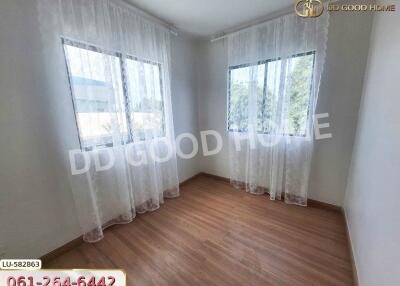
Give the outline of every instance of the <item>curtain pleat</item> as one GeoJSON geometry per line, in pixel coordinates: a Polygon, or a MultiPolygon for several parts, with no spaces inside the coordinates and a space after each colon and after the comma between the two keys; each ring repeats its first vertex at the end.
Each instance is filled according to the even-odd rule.
{"type": "Polygon", "coordinates": [[[283,199],[288,203],[304,206],[307,204],[307,193],[313,147],[313,122],[322,72],[325,60],[326,48],[329,20],[329,12],[317,18],[305,19],[292,14],[246,29],[227,37],[230,87],[228,94],[230,103],[228,124],[230,129],[229,136],[230,176],[233,185],[254,194],[269,193],[271,200],[283,199]]]}
{"type": "MultiPolygon", "coordinates": [[[[66,104],[66,120],[59,120],[59,138],[74,138],[74,148],[81,152],[74,155],[76,165],[80,168],[88,166],[87,171],[80,174],[71,173],[70,160],[65,159],[76,211],[85,241],[92,242],[100,240],[103,236],[103,229],[116,223],[129,223],[139,213],[156,210],[164,202],[164,198],[173,198],[179,196],[179,190],[170,89],[170,34],[167,29],[139,15],[134,11],[116,1],[100,0],[38,0],[39,18],[45,51],[56,54],[52,78],[64,83],[69,80],[71,84],[59,84],[57,92],[66,104]],[[71,125],[72,104],[76,115],[76,133],[65,127],[71,125]],[[72,93],[74,101],[68,100],[72,93]]],[[[69,150],[65,149],[62,156],[69,157],[69,150]]]]}

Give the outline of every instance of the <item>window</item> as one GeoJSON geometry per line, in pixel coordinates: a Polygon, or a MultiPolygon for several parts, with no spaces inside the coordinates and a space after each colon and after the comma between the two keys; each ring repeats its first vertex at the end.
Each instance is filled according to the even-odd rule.
{"type": "Polygon", "coordinates": [[[134,128],[134,137],[140,140],[144,139],[147,131],[149,131],[157,137],[163,136],[165,132],[164,113],[161,74],[161,65],[146,61],[143,61],[133,57],[126,59],[126,68],[128,89],[130,97],[130,120],[131,124],[134,128]]]}
{"type": "Polygon", "coordinates": [[[286,73],[282,78],[282,58],[263,61],[253,65],[244,65],[229,67],[228,115],[228,131],[232,131],[247,132],[249,119],[248,118],[249,114],[257,114],[257,132],[267,134],[271,132],[272,124],[278,110],[281,80],[285,79],[285,91],[288,95],[286,98],[290,100],[289,109],[284,113],[288,115],[286,119],[287,125],[286,134],[296,136],[305,136],[306,132],[313,73],[315,52],[309,52],[290,57],[284,62],[286,73]],[[249,105],[249,98],[252,91],[255,95],[255,103],[249,105]],[[254,106],[254,110],[248,109],[254,106]]]}
{"type": "Polygon", "coordinates": [[[125,56],[117,52],[107,52],[93,46],[89,46],[63,39],[64,50],[66,59],[73,102],[80,143],[82,149],[89,150],[96,146],[113,146],[113,134],[120,134],[122,144],[151,137],[160,137],[165,136],[164,109],[162,86],[162,73],[161,64],[143,60],[129,56],[125,56]],[[125,80],[126,85],[122,84],[125,80]]]}

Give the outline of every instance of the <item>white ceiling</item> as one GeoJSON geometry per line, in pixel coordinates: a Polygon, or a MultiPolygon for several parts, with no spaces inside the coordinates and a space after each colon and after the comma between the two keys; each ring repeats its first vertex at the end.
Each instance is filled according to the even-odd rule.
{"type": "Polygon", "coordinates": [[[160,19],[193,36],[198,37],[212,36],[231,29],[263,18],[288,9],[294,5],[294,0],[128,0],[136,7],[160,19]]]}

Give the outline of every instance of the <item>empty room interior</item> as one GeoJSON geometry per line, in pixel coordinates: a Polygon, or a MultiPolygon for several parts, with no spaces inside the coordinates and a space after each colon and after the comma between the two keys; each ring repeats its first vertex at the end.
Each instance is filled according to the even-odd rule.
{"type": "Polygon", "coordinates": [[[397,84],[400,79],[400,14],[398,1],[245,0],[0,0],[0,286],[238,285],[325,285],[398,286],[400,280],[400,190],[400,96],[397,84]]]}

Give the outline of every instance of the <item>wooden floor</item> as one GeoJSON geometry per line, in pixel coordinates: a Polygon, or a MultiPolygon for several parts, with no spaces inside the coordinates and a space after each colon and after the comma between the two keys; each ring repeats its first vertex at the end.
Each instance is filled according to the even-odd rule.
{"type": "Polygon", "coordinates": [[[83,244],[46,264],[46,268],[123,268],[127,274],[127,285],[320,285],[352,285],[352,271],[343,216],[338,212],[312,207],[304,208],[271,201],[266,195],[260,196],[251,195],[234,189],[228,183],[205,176],[201,176],[192,180],[181,188],[181,194],[179,198],[167,200],[157,211],[140,215],[130,224],[111,227],[105,233],[105,238],[96,244],[83,244]]]}

